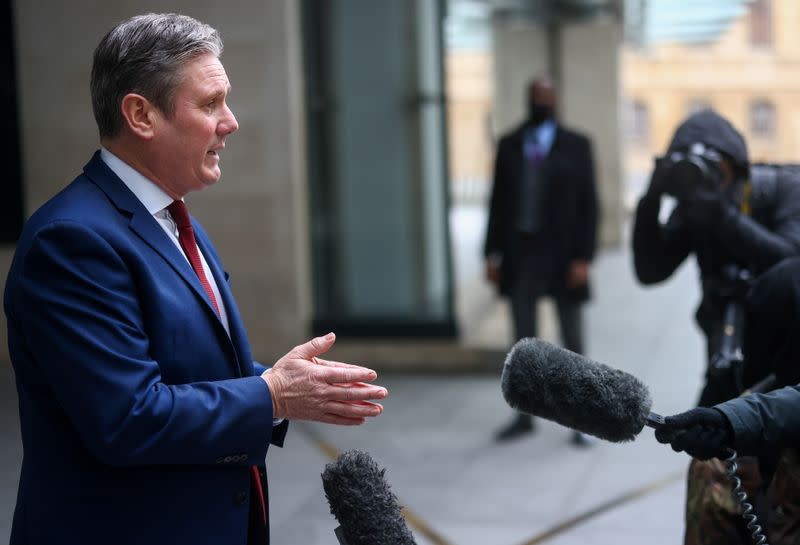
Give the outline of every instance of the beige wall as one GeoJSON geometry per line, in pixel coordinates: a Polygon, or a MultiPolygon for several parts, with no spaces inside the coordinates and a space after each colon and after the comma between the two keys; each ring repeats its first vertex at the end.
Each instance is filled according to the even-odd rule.
{"type": "Polygon", "coordinates": [[[694,99],[705,99],[741,131],[747,140],[752,161],[800,162],[800,34],[797,30],[797,23],[800,19],[800,4],[794,0],[773,0],[773,45],[767,49],[750,46],[750,13],[733,22],[716,44],[701,46],[662,45],[645,50],[626,49],[623,56],[623,94],[627,101],[639,100],[648,105],[651,135],[647,142],[637,145],[629,142],[626,169],[630,174],[646,171],[651,167],[653,155],[663,152],[678,124],[686,117],[688,104],[694,99]],[[774,104],[777,113],[776,135],[770,139],[759,139],[752,134],[749,125],[749,107],[754,99],[767,99],[774,104]]]}
{"type": "Polygon", "coordinates": [[[622,177],[619,118],[620,91],[619,86],[619,51],[622,38],[622,28],[618,22],[610,20],[599,20],[589,24],[567,25],[562,32],[562,113],[566,124],[586,133],[592,139],[599,200],[601,207],[599,239],[603,245],[618,245],[622,240],[622,202],[621,197],[622,177]]]}
{"type": "Polygon", "coordinates": [[[455,51],[447,54],[445,61],[446,88],[448,96],[447,107],[450,178],[457,183],[462,180],[486,180],[490,178],[494,156],[491,117],[491,104],[493,93],[492,64],[490,55],[485,51],[455,51]]]}
{"type": "Polygon", "coordinates": [[[494,70],[493,126],[496,136],[502,135],[521,123],[527,113],[525,109],[525,90],[531,77],[548,72],[547,37],[544,29],[538,26],[504,19],[493,19],[492,24],[493,49],[492,53],[494,70]]]}
{"type": "MultiPolygon", "coordinates": [[[[306,337],[309,319],[308,238],[306,231],[303,115],[298,2],[291,0],[170,1],[116,0],[112,2],[100,0],[18,0],[14,2],[26,206],[28,215],[73,178],[99,144],[91,111],[88,87],[92,51],[104,33],[122,18],[149,11],[174,11],[189,14],[219,29],[226,44],[222,59],[232,83],[231,105],[240,122],[240,132],[231,136],[222,158],[223,178],[215,187],[187,199],[193,212],[209,231],[233,280],[233,288],[257,358],[272,361],[306,337]]],[[[9,250],[0,251],[0,267],[5,275],[9,250]]],[[[0,334],[5,336],[5,322],[0,324],[0,334]]],[[[1,348],[7,357],[5,338],[1,348]]]]}

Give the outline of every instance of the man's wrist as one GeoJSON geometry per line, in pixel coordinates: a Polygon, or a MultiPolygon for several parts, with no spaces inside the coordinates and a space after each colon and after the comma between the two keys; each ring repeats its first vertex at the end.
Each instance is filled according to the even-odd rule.
{"type": "Polygon", "coordinates": [[[264,372],[260,376],[266,384],[271,401],[273,420],[282,420],[283,416],[279,415],[276,400],[276,395],[278,390],[276,377],[271,374],[271,369],[268,369],[264,372]]]}

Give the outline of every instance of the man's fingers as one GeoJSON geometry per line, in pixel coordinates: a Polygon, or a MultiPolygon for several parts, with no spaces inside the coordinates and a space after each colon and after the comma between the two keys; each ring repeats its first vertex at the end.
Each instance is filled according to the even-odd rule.
{"type": "Polygon", "coordinates": [[[342,401],[332,401],[325,404],[324,408],[326,413],[348,418],[360,418],[375,417],[379,415],[383,412],[383,408],[380,404],[363,401],[356,401],[352,402],[342,401]]]}
{"type": "Polygon", "coordinates": [[[686,412],[682,413],[671,416],[667,416],[665,419],[666,426],[671,428],[678,429],[685,429],[690,427],[694,425],[694,414],[691,410],[686,412]]]}
{"type": "Polygon", "coordinates": [[[658,442],[664,444],[668,444],[675,440],[674,439],[684,431],[676,429],[666,426],[665,427],[660,428],[655,431],[655,436],[658,442]]]}
{"type": "Polygon", "coordinates": [[[315,357],[311,359],[315,363],[322,366],[338,368],[358,368],[363,369],[364,367],[362,366],[335,361],[327,360],[320,358],[315,357]]]}
{"type": "Polygon", "coordinates": [[[356,387],[364,387],[371,386],[370,384],[362,382],[354,382],[350,383],[332,383],[331,385],[333,386],[345,388],[356,387]]]}
{"type": "Polygon", "coordinates": [[[696,426],[703,426],[713,428],[718,428],[724,425],[725,419],[722,413],[716,409],[703,407],[699,407],[694,409],[665,418],[665,423],[668,427],[687,429],[696,426]]]}
{"type": "Polygon", "coordinates": [[[364,401],[378,399],[383,399],[388,396],[388,392],[386,388],[379,386],[365,384],[363,385],[353,385],[347,386],[331,385],[330,398],[335,401],[364,401]]]}
{"type": "Polygon", "coordinates": [[[363,382],[373,382],[377,377],[377,373],[373,370],[363,367],[358,366],[340,367],[337,366],[333,367],[320,365],[320,379],[330,384],[339,384],[363,382]]]}
{"type": "Polygon", "coordinates": [[[336,339],[335,334],[331,332],[324,336],[320,337],[316,337],[305,343],[294,348],[293,353],[302,359],[310,360],[314,357],[327,352],[333,345],[336,339]]]}
{"type": "Polygon", "coordinates": [[[315,419],[316,421],[328,424],[340,425],[349,426],[355,426],[364,424],[366,420],[364,417],[350,418],[337,415],[333,414],[323,414],[317,419],[315,419]]]}

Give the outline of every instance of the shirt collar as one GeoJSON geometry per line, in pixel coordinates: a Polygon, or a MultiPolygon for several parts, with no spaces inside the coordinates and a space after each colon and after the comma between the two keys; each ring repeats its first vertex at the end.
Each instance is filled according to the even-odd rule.
{"type": "Polygon", "coordinates": [[[151,215],[155,215],[172,203],[173,199],[157,185],[105,148],[101,147],[100,154],[101,158],[106,164],[121,180],[145,207],[151,215]]]}
{"type": "Polygon", "coordinates": [[[544,139],[552,141],[555,134],[556,128],[556,122],[552,119],[548,119],[542,122],[538,128],[539,138],[544,139]]]}
{"type": "Polygon", "coordinates": [[[533,149],[545,154],[549,153],[553,145],[556,135],[557,125],[554,119],[547,119],[540,124],[527,130],[524,136],[523,145],[523,149],[527,151],[533,149]]]}

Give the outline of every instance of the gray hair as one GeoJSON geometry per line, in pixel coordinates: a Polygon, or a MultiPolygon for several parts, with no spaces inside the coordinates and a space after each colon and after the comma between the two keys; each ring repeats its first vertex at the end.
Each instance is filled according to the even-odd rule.
{"type": "Polygon", "coordinates": [[[183,68],[188,61],[198,56],[209,53],[219,57],[223,49],[221,37],[215,29],[188,16],[177,14],[156,14],[151,13],[133,17],[118,24],[101,40],[94,53],[90,87],[93,110],[101,138],[117,136],[124,122],[121,112],[121,101],[128,92],[142,95],[169,118],[174,114],[174,92],[183,79],[183,68]]]}

